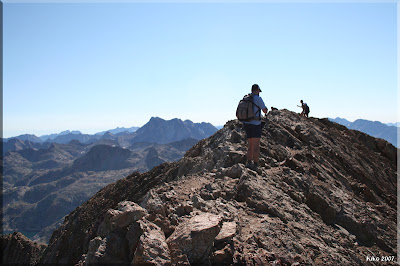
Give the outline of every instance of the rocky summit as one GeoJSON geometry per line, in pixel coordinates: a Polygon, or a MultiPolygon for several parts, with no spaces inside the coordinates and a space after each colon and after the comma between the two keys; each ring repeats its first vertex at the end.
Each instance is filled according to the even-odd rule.
{"type": "Polygon", "coordinates": [[[162,164],[145,173],[135,173],[104,188],[66,217],[64,222],[53,234],[49,244],[38,263],[92,265],[103,264],[140,265],[374,265],[375,261],[384,259],[394,264],[396,253],[396,220],[397,202],[396,173],[397,149],[387,142],[347,128],[326,119],[306,118],[286,110],[276,110],[268,113],[268,122],[264,128],[261,143],[260,167],[255,171],[245,168],[247,143],[241,122],[230,121],[214,135],[197,143],[179,162],[162,164]]]}

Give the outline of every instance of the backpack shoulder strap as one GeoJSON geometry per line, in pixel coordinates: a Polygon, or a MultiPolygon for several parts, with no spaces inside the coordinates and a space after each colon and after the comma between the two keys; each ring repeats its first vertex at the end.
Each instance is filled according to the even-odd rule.
{"type": "Polygon", "coordinates": [[[252,100],[253,104],[259,109],[260,112],[261,108],[256,104],[255,104],[254,100],[254,96],[253,94],[252,100]]]}
{"type": "Polygon", "coordinates": [[[261,121],[261,110],[262,110],[254,101],[254,94],[252,97],[252,101],[253,105],[257,107],[258,109],[257,113],[256,111],[255,114],[259,113],[259,118],[261,121]]]}

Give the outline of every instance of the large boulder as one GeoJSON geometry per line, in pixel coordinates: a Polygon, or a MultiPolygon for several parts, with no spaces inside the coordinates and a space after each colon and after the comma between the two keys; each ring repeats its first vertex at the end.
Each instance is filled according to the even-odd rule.
{"type": "Polygon", "coordinates": [[[116,215],[111,218],[111,221],[115,223],[118,227],[122,228],[127,226],[132,223],[140,219],[147,214],[147,211],[135,203],[130,201],[123,201],[118,204],[118,212],[116,215]]]}
{"type": "Polygon", "coordinates": [[[208,213],[203,213],[195,216],[183,223],[178,225],[175,231],[167,240],[167,242],[171,250],[178,249],[187,257],[190,263],[200,263],[208,257],[213,245],[215,238],[221,230],[222,223],[222,219],[220,216],[208,213]]]}
{"type": "Polygon", "coordinates": [[[113,209],[108,209],[102,218],[102,221],[97,231],[98,235],[103,237],[107,235],[115,229],[118,228],[124,228],[137,221],[143,217],[147,215],[147,211],[134,202],[128,201],[124,201],[117,204],[117,210],[113,209]]]}
{"type": "Polygon", "coordinates": [[[171,259],[170,252],[168,246],[166,242],[165,236],[161,228],[154,224],[145,220],[138,221],[143,232],[140,238],[135,251],[132,263],[134,265],[171,265],[171,259]]]}

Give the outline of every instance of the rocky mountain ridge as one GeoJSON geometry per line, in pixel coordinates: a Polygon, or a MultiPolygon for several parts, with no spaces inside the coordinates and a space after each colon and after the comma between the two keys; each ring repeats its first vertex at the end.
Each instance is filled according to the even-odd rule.
{"type": "Polygon", "coordinates": [[[116,263],[123,265],[138,264],[188,265],[193,264],[274,265],[375,265],[368,258],[385,256],[393,265],[396,254],[396,218],[397,202],[396,173],[397,149],[387,142],[331,122],[327,119],[304,118],[285,109],[268,113],[268,126],[262,130],[260,169],[255,172],[244,167],[246,148],[244,132],[237,121],[229,121],[225,127],[209,138],[201,141],[188,151],[179,162],[163,164],[146,173],[134,173],[104,188],[66,217],[64,222],[53,234],[49,244],[40,259],[41,263],[62,263],[82,265],[116,263]]]}
{"type": "Polygon", "coordinates": [[[361,131],[374,137],[384,139],[392,144],[397,148],[397,141],[400,136],[400,131],[396,125],[397,124],[390,125],[384,124],[378,121],[371,121],[363,119],[358,119],[353,122],[351,122],[345,119],[338,117],[334,119],[330,118],[329,120],[340,124],[345,126],[350,129],[361,131]]]}

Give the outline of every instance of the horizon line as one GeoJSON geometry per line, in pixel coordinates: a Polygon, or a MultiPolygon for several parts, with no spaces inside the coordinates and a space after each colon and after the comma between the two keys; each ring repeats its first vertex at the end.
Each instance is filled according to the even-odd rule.
{"type": "MultiPolygon", "coordinates": [[[[112,130],[125,128],[124,129],[134,128],[135,127],[139,129],[148,123],[153,118],[159,118],[165,121],[178,120],[185,121],[189,121],[195,123],[195,124],[208,123],[217,128],[225,126],[223,125],[217,125],[210,122],[202,121],[204,122],[194,122],[189,119],[184,119],[178,118],[166,119],[156,116],[152,116],[147,122],[140,126],[140,125],[129,126],[129,127],[120,126],[103,130],[101,129],[93,130],[94,133],[84,133],[85,130],[73,129],[68,129],[60,130],[58,132],[40,134],[34,133],[24,133],[7,137],[4,136],[4,127],[0,138],[5,139],[10,139],[15,138],[26,135],[30,135],[35,136],[40,138],[44,136],[53,135],[58,135],[62,133],[67,131],[71,133],[77,130],[80,134],[87,135],[95,135],[101,133],[106,133],[112,130]]],[[[312,118],[323,119],[325,118],[330,119],[343,119],[351,123],[353,123],[358,120],[364,120],[370,122],[378,122],[387,126],[400,127],[396,125],[400,123],[400,121],[386,123],[376,120],[370,120],[362,118],[359,118],[352,121],[348,119],[341,117],[335,117],[337,118],[329,117],[320,118],[316,117],[312,118]]],[[[50,132],[50,130],[42,130],[46,131],[50,132]]],[[[229,120],[228,121],[223,124],[226,124],[229,120]]]]}

